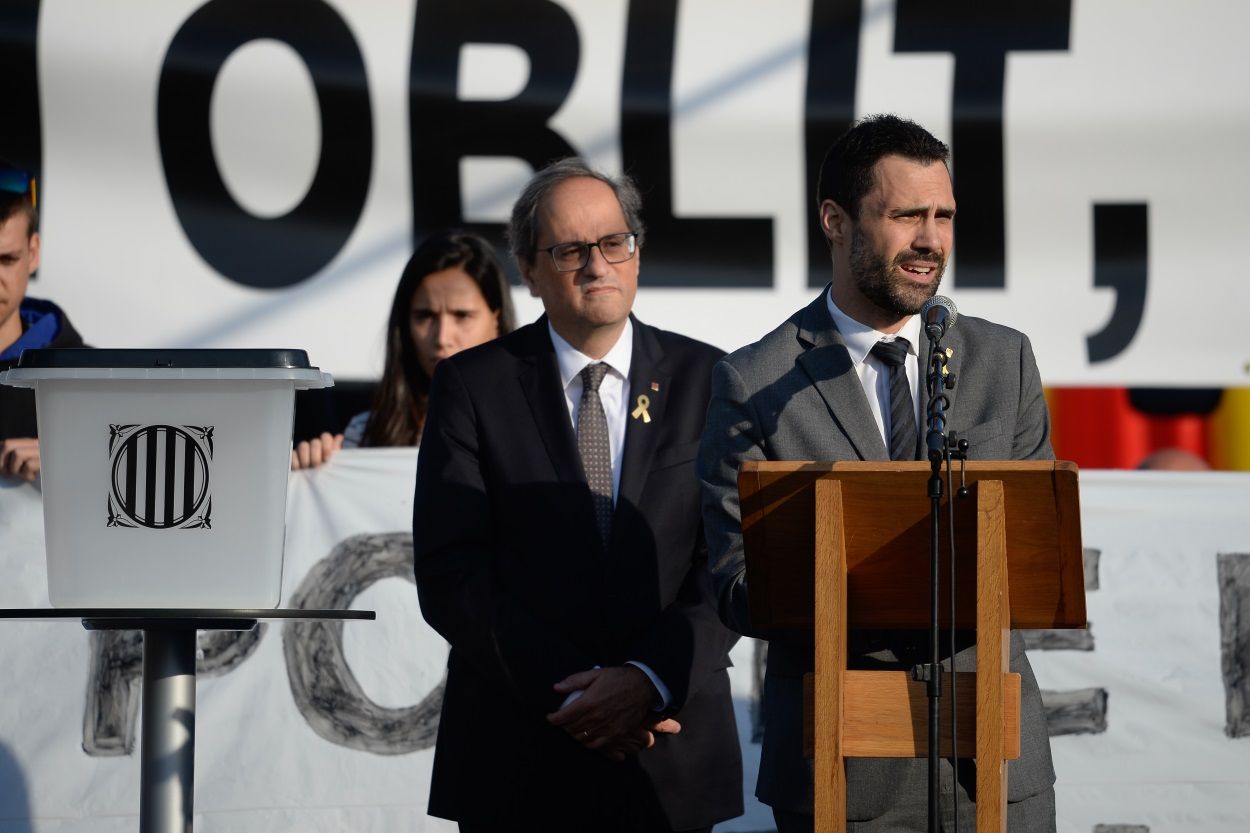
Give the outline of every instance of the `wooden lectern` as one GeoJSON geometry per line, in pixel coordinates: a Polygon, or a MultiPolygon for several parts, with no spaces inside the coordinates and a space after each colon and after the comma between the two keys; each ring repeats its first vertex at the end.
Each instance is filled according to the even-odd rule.
{"type": "MultiPolygon", "coordinates": [[[[928,462],[753,462],[745,462],[738,475],[752,625],[761,632],[814,631],[815,672],[805,683],[805,742],[815,761],[815,832],[845,830],[845,757],[925,757],[928,753],[926,685],[902,671],[848,671],[847,629],[927,629],[929,625],[930,500],[925,487],[931,471],[928,462]]],[[[1086,620],[1076,465],[1068,462],[967,462],[968,497],[955,497],[957,592],[956,627],[976,630],[976,673],[955,674],[959,719],[956,756],[976,759],[976,830],[1006,831],[1007,760],[1020,757],[1020,677],[1008,671],[1010,628],[1085,628],[1086,620]]],[[[952,683],[948,674],[943,683],[942,757],[950,757],[949,697],[952,683]]],[[[948,503],[952,498],[947,488],[942,505],[943,582],[949,575],[948,503]]],[[[943,588],[943,628],[948,627],[947,590],[943,588]]]]}

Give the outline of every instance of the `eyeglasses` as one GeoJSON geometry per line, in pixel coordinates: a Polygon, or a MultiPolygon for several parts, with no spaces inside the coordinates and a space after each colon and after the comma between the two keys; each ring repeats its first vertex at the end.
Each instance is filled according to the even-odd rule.
{"type": "Polygon", "coordinates": [[[37,207],[37,199],[36,178],[25,171],[0,162],[0,191],[21,195],[30,194],[32,205],[37,207]]]}
{"type": "Polygon", "coordinates": [[[575,242],[559,243],[553,246],[535,250],[548,253],[557,271],[566,272],[580,270],[589,263],[591,248],[598,248],[605,261],[611,264],[621,263],[633,259],[637,249],[637,235],[633,232],[624,232],[605,236],[593,243],[575,242]]]}

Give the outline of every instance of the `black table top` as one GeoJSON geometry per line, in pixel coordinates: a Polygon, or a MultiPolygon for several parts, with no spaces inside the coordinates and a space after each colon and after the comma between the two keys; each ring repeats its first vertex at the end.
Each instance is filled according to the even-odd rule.
{"type": "Polygon", "coordinates": [[[0,620],[25,621],[68,620],[81,620],[85,628],[92,630],[123,629],[191,628],[209,630],[250,629],[256,622],[266,620],[309,620],[313,621],[376,620],[375,611],[339,609],[206,609],[158,608],[26,608],[22,609],[0,609],[0,620]]]}

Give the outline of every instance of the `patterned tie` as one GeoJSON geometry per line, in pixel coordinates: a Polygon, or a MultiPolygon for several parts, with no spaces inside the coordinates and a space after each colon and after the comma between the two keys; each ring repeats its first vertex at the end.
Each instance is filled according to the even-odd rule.
{"type": "Polygon", "coordinates": [[[883,340],[877,342],[869,352],[889,368],[890,392],[890,435],[889,448],[891,460],[916,460],[917,431],[911,387],[906,374],[905,363],[910,345],[908,339],[898,338],[891,341],[883,340]]]}
{"type": "Polygon", "coordinates": [[[598,361],[586,366],[581,373],[583,389],[580,401],[577,429],[577,442],[592,500],[596,523],[605,549],[609,544],[613,511],[613,479],[607,420],[599,393],[600,386],[608,370],[608,365],[598,361]]]}

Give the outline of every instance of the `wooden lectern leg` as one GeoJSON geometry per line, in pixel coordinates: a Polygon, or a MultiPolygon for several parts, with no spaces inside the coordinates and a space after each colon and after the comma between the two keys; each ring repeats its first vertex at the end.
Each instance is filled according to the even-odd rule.
{"type": "Polygon", "coordinates": [[[1010,613],[1006,556],[1006,529],[1003,481],[981,481],[976,484],[977,504],[977,576],[976,745],[976,830],[980,833],[1006,833],[1007,766],[1003,755],[1005,676],[1009,671],[1010,647],[1010,613]]]}
{"type": "Polygon", "coordinates": [[[830,479],[818,479],[815,484],[814,568],[815,700],[812,714],[815,742],[814,771],[814,833],[831,833],[845,830],[846,810],[846,784],[842,737],[843,725],[843,688],[847,665],[847,578],[844,516],[841,483],[830,479]]]}

